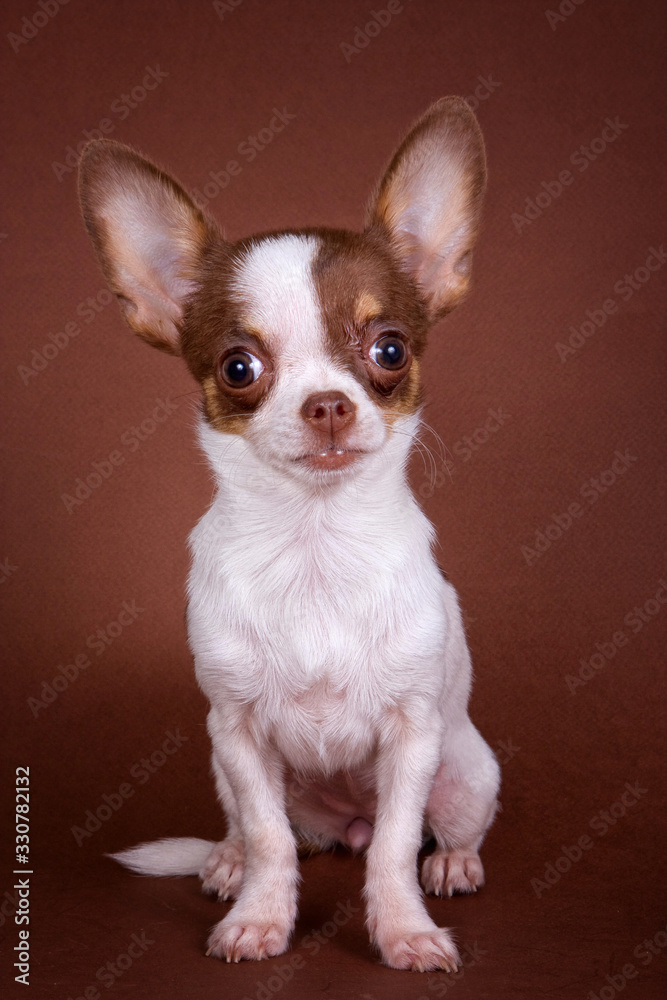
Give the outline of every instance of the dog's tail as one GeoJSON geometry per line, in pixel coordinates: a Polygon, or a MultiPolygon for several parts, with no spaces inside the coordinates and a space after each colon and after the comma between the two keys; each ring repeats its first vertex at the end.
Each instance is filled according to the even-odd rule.
{"type": "Polygon", "coordinates": [[[142,844],[108,856],[137,873],[143,875],[163,877],[179,877],[199,874],[212,850],[216,846],[215,842],[194,838],[167,838],[142,844]]]}

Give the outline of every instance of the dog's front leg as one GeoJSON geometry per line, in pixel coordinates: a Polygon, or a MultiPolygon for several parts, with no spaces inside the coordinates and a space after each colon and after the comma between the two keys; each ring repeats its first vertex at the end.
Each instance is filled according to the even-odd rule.
{"type": "Polygon", "coordinates": [[[282,766],[275,750],[267,743],[260,743],[249,725],[247,708],[227,704],[224,709],[213,708],[209,714],[208,725],[216,757],[225,774],[238,806],[240,827],[245,845],[246,862],[242,885],[236,903],[226,917],[214,927],[209,937],[207,953],[228,961],[264,958],[281,954],[286,950],[296,917],[297,877],[297,856],[296,845],[285,810],[282,766]]]}
{"type": "Polygon", "coordinates": [[[449,932],[434,923],[426,910],[417,879],[417,856],[422,842],[423,816],[429,792],[440,758],[442,722],[422,704],[423,714],[395,715],[387,731],[382,734],[378,750],[377,775],[377,810],[373,837],[367,856],[366,896],[368,912],[367,921],[372,940],[379,949],[385,963],[393,968],[426,971],[440,969],[455,971],[459,961],[457,951],[449,932]]]}

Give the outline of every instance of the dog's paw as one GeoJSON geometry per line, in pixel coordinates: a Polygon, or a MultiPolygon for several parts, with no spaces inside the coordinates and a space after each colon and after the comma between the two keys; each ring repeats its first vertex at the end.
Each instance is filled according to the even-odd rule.
{"type": "Polygon", "coordinates": [[[456,972],[460,963],[459,954],[448,929],[435,927],[431,930],[410,934],[402,934],[384,941],[379,945],[384,964],[396,969],[424,972],[439,970],[450,972],[456,972]]]}
{"type": "Polygon", "coordinates": [[[209,937],[206,954],[230,962],[238,962],[243,959],[248,960],[259,960],[279,955],[287,950],[291,929],[274,922],[244,922],[232,912],[214,927],[209,937]]]}
{"type": "Polygon", "coordinates": [[[206,862],[199,875],[202,881],[204,892],[215,895],[221,900],[235,899],[239,894],[243,878],[245,861],[245,851],[243,841],[239,839],[228,839],[217,844],[208,857],[206,862]]]}
{"type": "Polygon", "coordinates": [[[484,884],[484,872],[482,863],[477,852],[469,851],[446,850],[438,848],[424,861],[421,879],[425,892],[440,896],[451,896],[455,893],[471,893],[484,884]]]}

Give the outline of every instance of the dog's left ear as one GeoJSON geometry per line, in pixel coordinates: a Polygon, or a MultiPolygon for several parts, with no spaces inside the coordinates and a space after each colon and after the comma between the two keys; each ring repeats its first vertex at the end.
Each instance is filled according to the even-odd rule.
{"type": "Polygon", "coordinates": [[[389,239],[403,266],[416,282],[426,303],[430,322],[434,322],[455,307],[466,293],[470,280],[472,251],[476,238],[486,179],[485,153],[481,131],[474,115],[463,98],[445,97],[437,102],[418,120],[396,152],[381,182],[371,205],[368,229],[381,231],[389,239]]]}

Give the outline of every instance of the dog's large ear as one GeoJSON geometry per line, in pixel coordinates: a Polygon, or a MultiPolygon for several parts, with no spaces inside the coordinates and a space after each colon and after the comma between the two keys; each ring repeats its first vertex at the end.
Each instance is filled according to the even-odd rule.
{"type": "Polygon", "coordinates": [[[434,104],[415,124],[395,154],[378,188],[370,209],[369,228],[382,230],[388,237],[404,267],[421,289],[432,323],[457,305],[466,292],[470,281],[472,250],[476,238],[486,178],[485,155],[482,135],[475,116],[461,97],[446,97],[434,104]]]}
{"type": "Polygon", "coordinates": [[[197,288],[199,267],[204,251],[211,241],[220,237],[216,226],[194,204],[187,194],[173,179],[128,147],[110,140],[92,141],[82,152],[79,171],[79,192],[84,219],[106,278],[130,327],[151,344],[172,354],[180,354],[180,330],[186,299],[197,288]]]}

